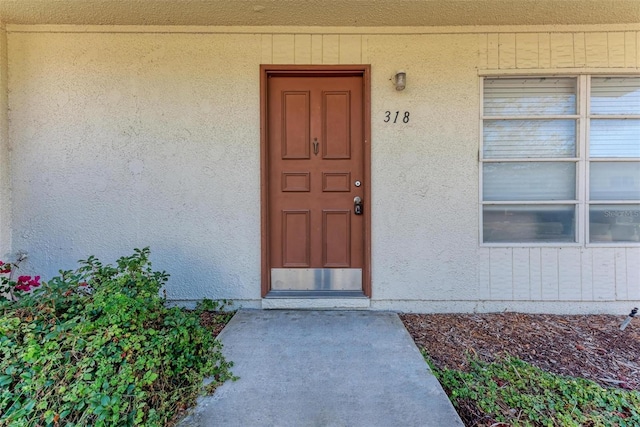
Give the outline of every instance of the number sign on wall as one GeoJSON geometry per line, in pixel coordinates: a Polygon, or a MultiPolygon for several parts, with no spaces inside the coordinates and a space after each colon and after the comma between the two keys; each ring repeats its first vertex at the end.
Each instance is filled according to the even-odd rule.
{"type": "Polygon", "coordinates": [[[403,111],[405,112],[397,111],[394,112],[390,111],[385,111],[385,115],[384,122],[387,123],[409,123],[410,119],[410,111],[403,111]]]}

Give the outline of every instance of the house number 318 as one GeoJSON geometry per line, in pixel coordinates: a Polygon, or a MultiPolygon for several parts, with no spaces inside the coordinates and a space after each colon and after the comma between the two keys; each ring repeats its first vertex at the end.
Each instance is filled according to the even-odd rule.
{"type": "Polygon", "coordinates": [[[385,117],[384,122],[386,123],[393,122],[391,123],[396,123],[400,120],[405,124],[409,122],[410,118],[410,111],[405,111],[402,116],[400,111],[391,112],[393,111],[386,111],[385,113],[385,117]]]}

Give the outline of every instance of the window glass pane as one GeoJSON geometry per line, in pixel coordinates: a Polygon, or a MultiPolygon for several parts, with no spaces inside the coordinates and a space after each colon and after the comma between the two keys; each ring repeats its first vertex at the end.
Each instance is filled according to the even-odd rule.
{"type": "Polygon", "coordinates": [[[636,242],[640,241],[640,204],[632,205],[591,205],[589,209],[589,220],[590,242],[636,242]]]}
{"type": "Polygon", "coordinates": [[[640,157],[640,119],[605,119],[597,120],[593,119],[590,123],[590,147],[589,152],[591,157],[640,157]]]}
{"type": "Polygon", "coordinates": [[[534,205],[495,205],[483,207],[483,242],[519,242],[523,243],[534,242],[575,242],[575,205],[550,205],[546,206],[534,205]]]}
{"type": "Polygon", "coordinates": [[[640,77],[593,77],[591,81],[591,114],[640,114],[640,77]]]}
{"type": "Polygon", "coordinates": [[[511,163],[483,163],[483,200],[488,201],[512,201],[560,200],[575,200],[575,191],[576,167],[574,162],[515,162],[511,163]]]}
{"type": "Polygon", "coordinates": [[[576,127],[575,120],[484,120],[484,131],[483,154],[485,158],[541,158],[564,157],[575,157],[576,133],[576,127]]]}
{"type": "Polygon", "coordinates": [[[590,200],[640,200],[640,162],[590,162],[590,200]]]}
{"type": "Polygon", "coordinates": [[[511,115],[545,115],[576,114],[576,78],[570,78],[544,77],[542,78],[488,78],[484,80],[484,115],[490,116],[511,115]]]}

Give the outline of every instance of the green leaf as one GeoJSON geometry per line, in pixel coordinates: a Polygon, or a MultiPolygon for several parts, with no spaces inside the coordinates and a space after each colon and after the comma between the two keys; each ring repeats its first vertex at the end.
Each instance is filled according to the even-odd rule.
{"type": "Polygon", "coordinates": [[[106,395],[103,395],[101,399],[101,405],[105,407],[109,405],[110,403],[110,397],[106,395]]]}
{"type": "Polygon", "coordinates": [[[23,407],[23,408],[26,412],[30,412],[35,406],[37,402],[33,399],[31,399],[27,401],[27,402],[23,407]]]}
{"type": "Polygon", "coordinates": [[[0,386],[5,386],[12,383],[13,381],[12,377],[7,375],[1,375],[0,378],[0,386]]]}

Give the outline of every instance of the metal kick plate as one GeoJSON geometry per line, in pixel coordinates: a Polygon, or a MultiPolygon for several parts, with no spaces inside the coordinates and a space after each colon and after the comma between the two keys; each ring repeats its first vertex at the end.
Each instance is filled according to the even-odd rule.
{"type": "Polygon", "coordinates": [[[275,268],[271,270],[271,289],[275,291],[285,290],[289,291],[293,290],[298,291],[362,291],[362,269],[358,268],[275,268]]]}

